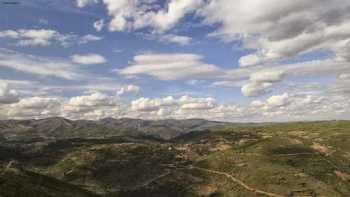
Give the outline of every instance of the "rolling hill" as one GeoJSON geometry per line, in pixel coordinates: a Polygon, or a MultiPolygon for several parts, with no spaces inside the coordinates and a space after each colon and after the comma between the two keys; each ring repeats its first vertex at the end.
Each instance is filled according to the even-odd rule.
{"type": "Polygon", "coordinates": [[[71,121],[63,119],[50,119],[37,121],[24,121],[17,125],[12,120],[6,127],[6,132],[2,132],[6,139],[0,143],[0,163],[2,171],[0,175],[0,197],[22,196],[27,193],[35,195],[38,191],[43,196],[88,196],[119,197],[159,197],[205,197],[224,196],[230,197],[277,196],[343,197],[350,196],[350,121],[332,121],[256,124],[233,124],[196,120],[178,121],[176,126],[173,120],[156,121],[124,120],[105,119],[98,123],[94,121],[71,121]],[[106,128],[131,128],[136,125],[143,124],[136,134],[141,131],[142,135],[128,135],[128,132],[116,136],[108,135],[99,136],[83,135],[76,135],[75,129],[93,127],[103,134],[106,128]],[[159,127],[177,130],[179,133],[168,139],[162,139],[154,135],[145,135],[143,128],[156,128],[157,133],[159,127]],[[36,134],[26,138],[25,131],[16,137],[8,137],[9,128],[43,128],[39,131],[26,130],[36,134]],[[38,138],[38,132],[48,138],[38,138]],[[25,189],[15,191],[19,185],[25,189]],[[67,135],[70,130],[75,135],[67,135]],[[60,129],[64,136],[59,136],[60,129]],[[57,120],[57,124],[50,123],[57,120]]]}

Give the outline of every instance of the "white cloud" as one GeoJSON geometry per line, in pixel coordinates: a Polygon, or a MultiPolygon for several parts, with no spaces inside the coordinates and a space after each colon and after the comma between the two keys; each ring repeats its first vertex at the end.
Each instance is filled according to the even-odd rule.
{"type": "Polygon", "coordinates": [[[71,58],[74,63],[87,65],[92,64],[102,64],[107,62],[107,60],[102,56],[98,54],[86,54],[84,55],[76,54],[72,56],[71,57],[71,58]]]}
{"type": "Polygon", "coordinates": [[[283,71],[281,71],[277,69],[273,70],[266,70],[255,72],[250,75],[250,79],[251,81],[260,82],[278,82],[282,80],[283,75],[283,71]]]}
{"type": "MultiPolygon", "coordinates": [[[[329,94],[344,95],[342,96],[349,97],[350,95],[350,79],[348,78],[343,78],[339,77],[336,81],[330,84],[328,84],[326,93],[327,92],[329,94]]],[[[344,76],[343,74],[343,77],[346,77],[346,75],[344,76]]]]}
{"type": "Polygon", "coordinates": [[[207,77],[214,76],[220,73],[221,71],[219,68],[213,65],[203,63],[202,61],[203,57],[199,55],[193,54],[142,54],[134,57],[134,62],[129,66],[123,69],[118,70],[119,74],[127,76],[149,75],[158,79],[163,80],[169,80],[190,79],[207,77]]]}
{"type": "Polygon", "coordinates": [[[18,101],[20,97],[29,96],[34,96],[32,95],[38,96],[47,95],[42,85],[44,84],[37,82],[39,81],[25,80],[18,80],[0,79],[0,84],[7,84],[4,86],[7,86],[7,90],[10,90],[10,95],[13,95],[10,97],[15,98],[13,102],[17,102],[18,101]],[[12,92],[14,93],[11,94],[11,91],[12,92]]]}
{"type": "Polygon", "coordinates": [[[22,29],[17,31],[13,30],[9,30],[1,31],[0,34],[0,38],[6,38],[17,39],[19,40],[17,44],[21,46],[46,46],[52,43],[50,41],[56,37],[60,36],[59,33],[53,30],[45,29],[22,29]]]}
{"type": "Polygon", "coordinates": [[[135,85],[129,84],[131,85],[127,85],[122,87],[117,91],[117,95],[123,95],[129,93],[138,93],[140,91],[140,87],[135,85]]]}
{"type": "Polygon", "coordinates": [[[159,7],[154,1],[125,0],[113,1],[115,0],[103,0],[103,2],[106,6],[108,13],[112,18],[109,24],[109,30],[113,31],[117,31],[134,30],[147,27],[152,27],[157,31],[162,32],[166,31],[173,27],[187,14],[195,11],[195,9],[201,6],[203,2],[202,0],[172,0],[168,2],[164,9],[159,7]]]}
{"type": "Polygon", "coordinates": [[[76,6],[80,8],[82,8],[95,3],[98,3],[98,0],[76,0],[76,6]]]}
{"type": "Polygon", "coordinates": [[[131,108],[134,110],[143,112],[156,111],[160,110],[163,107],[170,107],[178,105],[178,104],[174,98],[175,97],[169,96],[167,97],[154,99],[146,98],[142,97],[138,99],[131,102],[131,108]]]}
{"type": "Polygon", "coordinates": [[[274,83],[282,81],[283,73],[283,72],[277,69],[275,70],[265,70],[254,72],[250,75],[249,81],[246,84],[242,85],[241,92],[242,90],[243,95],[251,97],[259,96],[270,92],[272,87],[274,83]]]}
{"type": "Polygon", "coordinates": [[[101,37],[89,34],[88,35],[82,36],[79,40],[79,44],[85,44],[90,42],[102,40],[103,38],[101,37]]]}
{"type": "Polygon", "coordinates": [[[12,69],[26,73],[45,76],[53,76],[66,79],[80,79],[84,77],[79,69],[77,65],[71,63],[71,62],[64,60],[55,58],[51,58],[36,56],[29,55],[8,50],[0,48],[0,67],[8,68],[12,69]]]}
{"type": "Polygon", "coordinates": [[[117,102],[115,98],[99,92],[95,92],[88,95],[79,96],[73,97],[63,103],[62,102],[61,112],[62,116],[74,119],[98,119],[108,117],[113,117],[119,115],[119,107],[117,102]]]}
{"type": "Polygon", "coordinates": [[[54,103],[57,105],[59,103],[59,99],[55,98],[34,97],[33,97],[28,98],[22,99],[17,103],[12,105],[14,106],[23,109],[45,109],[49,106],[50,106],[54,103]]]}
{"type": "Polygon", "coordinates": [[[95,92],[94,94],[88,95],[73,97],[65,104],[67,104],[66,106],[73,108],[89,107],[96,106],[109,106],[113,105],[113,103],[110,98],[106,95],[98,92],[95,92]]]}
{"type": "Polygon", "coordinates": [[[184,110],[207,110],[212,109],[217,106],[216,100],[215,99],[210,97],[204,98],[195,98],[188,96],[182,96],[181,98],[180,96],[179,102],[181,105],[181,109],[184,110]]]}
{"type": "Polygon", "coordinates": [[[250,97],[261,96],[259,95],[265,94],[271,91],[269,89],[273,84],[268,82],[264,82],[260,83],[256,82],[251,82],[246,84],[241,87],[241,92],[242,90],[243,95],[250,97]]]}
{"type": "Polygon", "coordinates": [[[201,6],[202,2],[202,0],[170,0],[167,6],[169,8],[166,10],[162,10],[158,11],[154,16],[153,14],[153,24],[151,24],[162,31],[168,30],[168,29],[173,27],[178,21],[188,13],[195,11],[195,9],[201,6]]]}
{"type": "Polygon", "coordinates": [[[272,96],[267,100],[267,104],[270,106],[275,107],[277,106],[278,107],[287,105],[289,101],[288,102],[289,96],[287,93],[283,93],[285,94],[272,96]]]}
{"type": "Polygon", "coordinates": [[[191,43],[192,39],[191,37],[186,36],[182,36],[171,34],[168,34],[164,35],[160,35],[159,38],[160,36],[160,41],[162,41],[168,43],[173,43],[181,45],[187,45],[191,43]]]}
{"type": "Polygon", "coordinates": [[[24,98],[19,101],[19,102],[12,104],[9,105],[1,109],[0,110],[3,114],[0,117],[7,118],[18,118],[23,119],[42,118],[59,115],[60,102],[60,98],[40,97],[32,97],[28,98],[24,98]]]}
{"type": "Polygon", "coordinates": [[[58,97],[36,97],[38,96],[24,98],[16,103],[0,106],[0,119],[6,119],[10,118],[19,119],[46,118],[46,117],[59,116],[72,119],[99,119],[109,117],[118,117],[120,114],[120,110],[115,99],[112,97],[97,92],[89,95],[86,95],[68,98],[58,97]]]}
{"type": "Polygon", "coordinates": [[[213,0],[208,2],[199,12],[204,18],[205,22],[211,24],[218,24],[220,28],[211,34],[224,38],[226,40],[243,40],[246,48],[258,49],[256,53],[250,54],[241,58],[240,62],[242,67],[277,60],[288,58],[313,51],[325,50],[334,51],[338,56],[348,55],[342,53],[346,48],[350,34],[349,23],[350,16],[349,11],[350,2],[346,0],[340,0],[320,1],[314,0],[308,1],[298,0],[281,3],[277,0],[235,0],[234,2],[230,0],[213,0]]]}
{"type": "Polygon", "coordinates": [[[95,21],[93,25],[97,32],[100,32],[103,28],[105,25],[105,23],[103,19],[100,20],[96,21],[95,21]]]}
{"type": "Polygon", "coordinates": [[[49,21],[48,20],[44,18],[40,18],[38,21],[38,23],[45,26],[49,25],[49,21]]]}
{"type": "Polygon", "coordinates": [[[209,110],[215,108],[217,104],[215,99],[210,97],[204,98],[193,97],[186,95],[178,98],[174,98],[173,96],[169,96],[161,98],[154,98],[154,99],[142,97],[138,99],[131,102],[131,109],[141,112],[158,112],[155,114],[164,114],[166,111],[168,115],[171,113],[176,113],[177,110],[183,111],[181,112],[187,111],[188,114],[190,111],[203,110],[209,110]]]}
{"type": "Polygon", "coordinates": [[[218,113],[210,113],[211,110],[215,110],[218,106],[218,105],[215,99],[211,97],[203,97],[205,98],[197,97],[193,97],[186,95],[176,98],[172,96],[163,97],[161,98],[146,98],[142,97],[131,102],[131,108],[134,113],[130,113],[137,117],[142,118],[150,119],[179,118],[204,118],[204,116],[208,119],[212,119],[218,113]]]}
{"type": "Polygon", "coordinates": [[[216,81],[211,84],[212,87],[229,87],[231,88],[240,87],[244,85],[249,81],[245,80],[237,80],[239,81],[231,80],[233,81],[227,80],[222,80],[220,81],[216,81]]]}
{"type": "Polygon", "coordinates": [[[78,96],[69,98],[57,97],[42,97],[36,96],[23,98],[18,102],[12,104],[8,104],[0,105],[0,119],[22,119],[43,118],[55,116],[61,116],[66,118],[75,119],[99,119],[109,117],[119,117],[120,111],[116,98],[97,92],[87,95],[78,96]]]}
{"type": "Polygon", "coordinates": [[[67,46],[71,45],[75,43],[81,44],[85,44],[89,42],[101,40],[103,38],[89,34],[81,37],[77,35],[73,34],[63,34],[55,30],[49,29],[20,29],[18,30],[6,30],[0,31],[0,38],[4,38],[16,40],[16,45],[21,46],[47,46],[53,43],[58,43],[63,46],[67,46]]]}
{"type": "Polygon", "coordinates": [[[176,44],[182,46],[188,45],[191,44],[192,40],[192,38],[187,36],[178,35],[174,34],[166,34],[157,32],[154,32],[150,33],[136,33],[144,39],[151,40],[155,40],[162,43],[171,44],[176,44]]]}
{"type": "Polygon", "coordinates": [[[294,91],[293,93],[285,93],[269,97],[265,100],[255,100],[249,105],[225,104],[220,104],[214,97],[194,97],[186,95],[177,97],[168,96],[157,98],[146,98],[142,97],[131,101],[119,100],[118,97],[112,96],[98,92],[66,98],[62,97],[48,97],[36,96],[23,98],[11,104],[9,103],[0,105],[0,119],[17,118],[21,119],[34,118],[42,118],[56,116],[60,116],[72,119],[99,119],[109,117],[119,118],[124,117],[150,119],[163,119],[174,118],[178,119],[191,118],[201,118],[213,120],[240,122],[238,121],[279,121],[302,120],[315,120],[341,118],[349,118],[350,103],[348,97],[337,94],[332,94],[326,96],[316,92],[311,92],[307,93],[294,91]]]}
{"type": "Polygon", "coordinates": [[[253,121],[249,118],[251,118],[250,113],[246,107],[232,104],[223,105],[218,103],[215,98],[211,97],[194,97],[186,95],[178,97],[169,96],[158,98],[140,98],[131,102],[131,109],[134,111],[127,113],[132,117],[142,118],[147,119],[167,119],[172,118],[179,119],[198,118],[214,120],[229,121],[253,121]]]}
{"type": "Polygon", "coordinates": [[[263,62],[261,62],[261,57],[257,56],[259,55],[253,54],[251,54],[249,55],[244,56],[239,59],[239,63],[242,67],[246,66],[255,65],[263,62]]]}
{"type": "Polygon", "coordinates": [[[175,98],[171,96],[160,98],[151,99],[149,98],[143,98],[143,97],[136,100],[132,101],[132,109],[139,111],[157,111],[161,109],[161,108],[165,108],[178,107],[185,110],[193,110],[210,109],[215,107],[216,106],[216,102],[214,98],[196,98],[185,95],[178,98],[175,98]]]}
{"type": "Polygon", "coordinates": [[[242,93],[247,96],[259,96],[271,92],[273,85],[280,83],[289,78],[316,76],[332,76],[337,77],[340,79],[346,79],[347,73],[349,73],[350,69],[348,65],[348,62],[340,61],[336,59],[327,59],[323,60],[317,60],[301,62],[290,64],[271,65],[244,67],[239,68],[225,71],[224,80],[217,81],[212,84],[217,86],[234,87],[240,85],[242,88],[242,93]]]}
{"type": "Polygon", "coordinates": [[[0,82],[0,105],[3,104],[8,104],[18,102],[18,93],[14,90],[9,88],[9,87],[8,83],[1,81],[0,82]]]}
{"type": "Polygon", "coordinates": [[[24,86],[29,85],[33,83],[35,83],[35,81],[19,80],[12,80],[4,79],[0,79],[0,83],[5,84],[7,84],[13,86],[24,86]]]}
{"type": "Polygon", "coordinates": [[[250,112],[252,117],[256,117],[256,120],[261,121],[271,120],[276,121],[282,121],[301,120],[301,121],[310,120],[345,119],[349,118],[348,114],[349,112],[348,107],[350,103],[346,97],[339,95],[328,95],[326,96],[316,92],[310,92],[306,93],[300,92],[295,92],[291,94],[287,93],[279,95],[275,95],[268,98],[264,101],[256,100],[251,103],[251,108],[245,109],[250,112]]]}

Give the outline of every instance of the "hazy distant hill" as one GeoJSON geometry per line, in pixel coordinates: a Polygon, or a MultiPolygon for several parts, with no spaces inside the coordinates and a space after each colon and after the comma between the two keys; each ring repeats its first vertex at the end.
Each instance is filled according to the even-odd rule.
{"type": "Polygon", "coordinates": [[[0,139],[2,134],[6,139],[42,138],[47,139],[54,138],[52,139],[60,138],[84,138],[89,137],[94,138],[98,138],[123,135],[138,136],[142,135],[151,136],[158,138],[167,139],[173,138],[183,134],[195,131],[230,125],[229,123],[210,121],[199,119],[177,120],[152,120],[130,119],[125,118],[123,119],[118,119],[108,118],[96,121],[84,120],[80,120],[74,121],[58,117],[54,118],[50,118],[37,120],[6,120],[0,121],[0,139]]]}

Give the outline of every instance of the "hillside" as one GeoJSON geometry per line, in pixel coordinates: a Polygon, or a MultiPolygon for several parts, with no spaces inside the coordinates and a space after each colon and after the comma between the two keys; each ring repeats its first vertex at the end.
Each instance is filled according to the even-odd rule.
{"type": "MultiPolygon", "coordinates": [[[[41,196],[49,196],[66,187],[76,189],[73,191],[89,191],[95,195],[111,197],[136,197],[147,196],[184,197],[196,196],[201,197],[226,196],[231,197],[278,196],[343,197],[350,196],[350,121],[324,121],[322,122],[305,122],[266,124],[240,125],[221,127],[214,127],[210,129],[191,131],[184,131],[183,134],[169,140],[160,139],[143,135],[135,136],[119,136],[98,138],[62,138],[54,140],[30,139],[12,141],[8,139],[1,143],[0,149],[1,153],[0,160],[3,166],[15,161],[21,169],[19,175],[4,173],[0,174],[0,188],[10,188],[16,178],[16,184],[36,188],[35,186],[52,188],[50,184],[54,184],[56,190],[49,190],[41,196]],[[36,177],[42,177],[49,179],[45,183],[29,181],[28,175],[36,177]],[[17,176],[24,177],[17,183],[17,176]]],[[[8,193],[0,194],[5,197],[15,195],[8,193]]],[[[45,128],[50,132],[50,127],[45,128]]],[[[92,195],[81,193],[86,196],[92,195]]],[[[24,190],[19,192],[28,192],[24,190]]]]}
{"type": "Polygon", "coordinates": [[[36,197],[40,196],[51,197],[96,197],[98,196],[90,192],[82,189],[76,186],[57,180],[56,179],[18,168],[9,165],[5,166],[0,166],[0,197],[19,197],[23,196],[30,197],[36,197]]]}

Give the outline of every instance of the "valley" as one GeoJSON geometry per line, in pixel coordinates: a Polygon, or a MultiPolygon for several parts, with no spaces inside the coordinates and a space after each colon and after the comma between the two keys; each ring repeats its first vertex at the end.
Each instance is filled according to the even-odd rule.
{"type": "Polygon", "coordinates": [[[176,120],[150,121],[127,119],[122,120],[112,119],[97,121],[73,121],[59,118],[24,121],[1,121],[0,129],[0,197],[43,196],[60,196],[66,197],[77,196],[124,197],[152,196],[173,197],[220,197],[286,196],[335,197],[350,196],[350,121],[334,121],[244,124],[227,123],[202,120],[176,120]]]}

